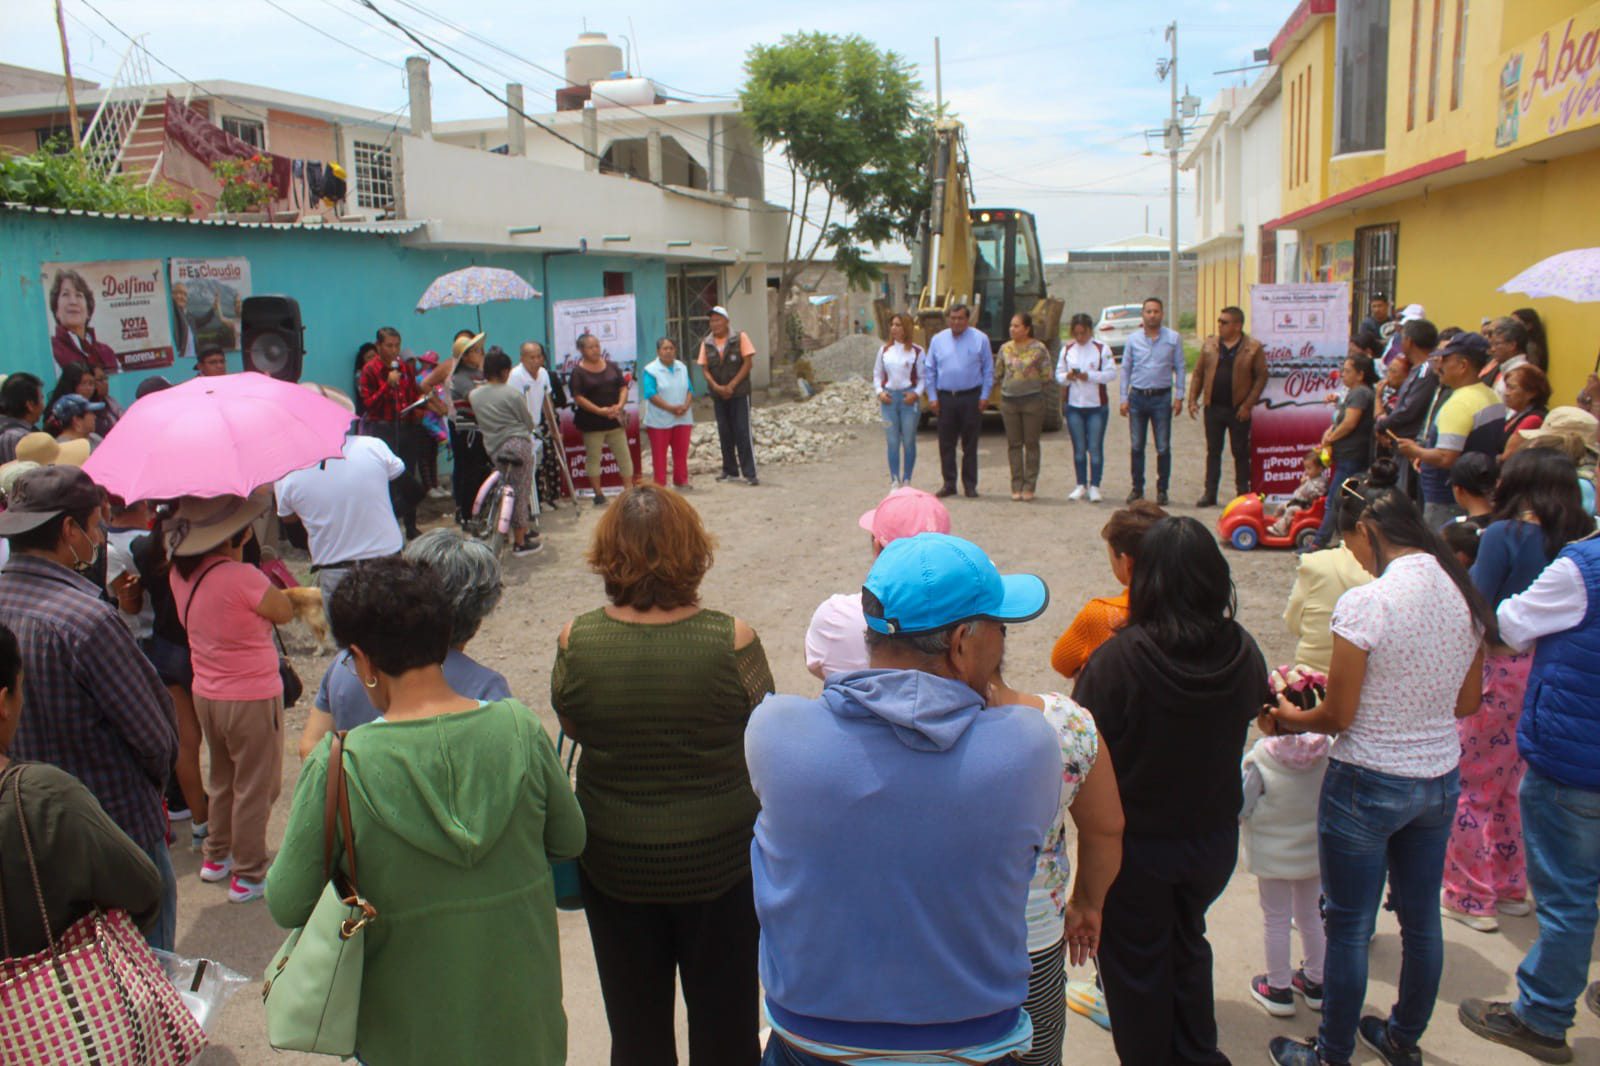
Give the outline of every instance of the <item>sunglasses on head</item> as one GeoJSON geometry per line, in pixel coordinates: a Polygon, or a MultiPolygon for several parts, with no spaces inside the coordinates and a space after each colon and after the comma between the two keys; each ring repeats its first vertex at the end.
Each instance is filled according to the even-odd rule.
{"type": "Polygon", "coordinates": [[[1364,504],[1368,501],[1361,490],[1362,480],[1360,474],[1348,478],[1341,482],[1339,488],[1341,497],[1347,496],[1364,504]]]}

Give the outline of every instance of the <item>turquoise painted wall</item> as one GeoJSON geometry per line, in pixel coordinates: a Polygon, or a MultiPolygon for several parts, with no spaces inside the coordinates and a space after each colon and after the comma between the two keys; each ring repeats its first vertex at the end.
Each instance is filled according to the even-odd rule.
{"type": "MultiPolygon", "coordinates": [[[[40,266],[42,262],[242,255],[251,262],[253,293],[290,295],[300,302],[307,349],[304,379],[350,389],[355,349],[381,325],[395,326],[412,352],[434,349],[446,354],[455,331],[477,326],[473,309],[443,309],[417,315],[415,302],[436,276],[473,264],[512,269],[546,294],[543,300],[488,305],[480,310],[489,341],[514,354],[522,340],[548,338],[548,304],[556,300],[601,296],[605,271],[628,272],[639,309],[638,333],[644,350],[665,330],[665,267],[662,261],[600,255],[509,253],[406,247],[400,238],[322,230],[292,231],[239,229],[164,222],[46,215],[0,210],[0,322],[7,345],[0,357],[0,372],[31,371],[49,384],[55,377],[40,266]]],[[[175,365],[166,369],[113,376],[113,396],[130,403],[139,380],[157,373],[179,382],[194,374],[193,366],[175,365]]],[[[229,369],[240,370],[239,355],[232,353],[229,369]]]]}

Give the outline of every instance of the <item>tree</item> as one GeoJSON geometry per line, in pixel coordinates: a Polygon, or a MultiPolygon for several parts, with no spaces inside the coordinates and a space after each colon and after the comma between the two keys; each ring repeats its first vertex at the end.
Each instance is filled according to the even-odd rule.
{"type": "Polygon", "coordinates": [[[780,146],[791,170],[791,198],[779,292],[784,306],[797,279],[825,247],[852,287],[865,288],[882,273],[866,259],[866,248],[912,238],[918,213],[926,209],[929,193],[927,163],[932,127],[927,100],[911,66],[895,52],[882,50],[858,35],[842,36],[814,32],[789,34],[776,45],[755,45],[748,54],[741,101],[745,118],[766,146],[780,146]],[[803,221],[820,213],[821,223],[803,221]]]}

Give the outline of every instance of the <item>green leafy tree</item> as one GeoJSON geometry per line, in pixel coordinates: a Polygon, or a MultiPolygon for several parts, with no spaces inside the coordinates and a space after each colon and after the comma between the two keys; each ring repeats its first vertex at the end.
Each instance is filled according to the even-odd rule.
{"type": "Polygon", "coordinates": [[[757,45],[748,52],[741,101],[745,118],[766,145],[780,148],[791,169],[791,194],[779,294],[785,306],[798,276],[826,250],[853,288],[864,289],[882,273],[867,260],[868,249],[912,237],[916,215],[926,207],[929,193],[926,170],[932,127],[927,100],[910,64],[894,52],[883,50],[861,37],[812,32],[789,34],[776,45],[757,45]],[[820,217],[819,225],[801,220],[820,217]]]}

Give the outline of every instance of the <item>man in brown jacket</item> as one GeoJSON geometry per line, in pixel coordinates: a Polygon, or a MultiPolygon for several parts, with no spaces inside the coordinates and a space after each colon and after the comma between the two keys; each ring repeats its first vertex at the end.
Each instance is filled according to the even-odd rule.
{"type": "Polygon", "coordinates": [[[1267,365],[1262,343],[1243,332],[1244,312],[1230,305],[1219,312],[1218,332],[1205,340],[1188,388],[1188,413],[1192,420],[1203,404],[1207,449],[1204,493],[1195,506],[1201,507],[1215,506],[1221,471],[1221,456],[1224,434],[1228,436],[1234,463],[1236,489],[1239,496],[1251,491],[1250,422],[1253,408],[1267,383],[1267,365]]]}

